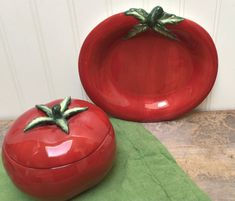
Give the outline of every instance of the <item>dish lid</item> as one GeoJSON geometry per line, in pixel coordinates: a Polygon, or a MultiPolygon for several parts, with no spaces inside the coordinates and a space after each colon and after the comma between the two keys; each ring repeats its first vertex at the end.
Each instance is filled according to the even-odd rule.
{"type": "Polygon", "coordinates": [[[120,13],[112,16],[102,22],[90,32],[83,44],[79,57],[79,72],[82,83],[90,99],[108,113],[116,117],[128,120],[140,121],[147,122],[174,119],[198,106],[206,97],[210,91],[215,81],[217,73],[218,63],[216,48],[209,34],[200,26],[194,22],[165,12],[160,7],[156,7],[149,14],[142,9],[131,9],[124,13],[120,13]]]}
{"type": "MultiPolygon", "coordinates": [[[[86,158],[96,150],[101,144],[111,129],[111,125],[105,113],[97,107],[85,101],[77,100],[73,100],[69,106],[69,109],[76,107],[88,107],[88,110],[80,113],[68,119],[69,133],[67,134],[55,125],[46,125],[34,128],[24,133],[25,126],[32,120],[38,117],[45,116],[45,114],[36,108],[31,109],[23,114],[15,121],[6,135],[3,146],[3,150],[9,157],[20,165],[32,168],[53,168],[73,163],[86,158]]],[[[45,105],[51,107],[56,104],[60,103],[61,100],[58,100],[45,105]]]]}

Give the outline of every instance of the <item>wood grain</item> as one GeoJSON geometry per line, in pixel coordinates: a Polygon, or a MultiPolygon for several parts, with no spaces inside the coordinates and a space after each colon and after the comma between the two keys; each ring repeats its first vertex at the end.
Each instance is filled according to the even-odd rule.
{"type": "Polygon", "coordinates": [[[167,148],[175,158],[177,162],[192,179],[205,191],[206,191],[213,201],[235,201],[235,111],[219,111],[217,112],[202,112],[192,113],[185,117],[171,122],[149,123],[144,124],[146,128],[152,132],[167,148]]]}

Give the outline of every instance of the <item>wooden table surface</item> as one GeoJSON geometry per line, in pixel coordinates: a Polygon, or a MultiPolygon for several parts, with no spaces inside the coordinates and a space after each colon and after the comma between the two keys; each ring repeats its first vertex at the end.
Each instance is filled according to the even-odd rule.
{"type": "MultiPolygon", "coordinates": [[[[167,147],[178,163],[191,178],[211,197],[213,201],[235,201],[235,111],[218,111],[216,112],[194,112],[184,117],[174,121],[155,123],[145,123],[144,126],[149,130],[167,147]]],[[[13,121],[0,121],[0,146],[1,146],[4,135],[13,121]]]]}

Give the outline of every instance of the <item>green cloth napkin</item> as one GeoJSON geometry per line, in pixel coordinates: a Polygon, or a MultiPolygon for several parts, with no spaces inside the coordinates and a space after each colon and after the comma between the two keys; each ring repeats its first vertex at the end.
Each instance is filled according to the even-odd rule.
{"type": "MultiPolygon", "coordinates": [[[[72,199],[74,201],[206,201],[210,200],[206,194],[198,188],[194,182],[186,175],[166,149],[155,137],[140,124],[111,118],[111,122],[115,129],[117,146],[117,154],[115,163],[112,169],[105,179],[97,186],[81,194],[77,197],[72,199]]],[[[0,167],[0,201],[27,201],[32,199],[15,188],[9,179],[4,170],[1,162],[0,167]]]]}

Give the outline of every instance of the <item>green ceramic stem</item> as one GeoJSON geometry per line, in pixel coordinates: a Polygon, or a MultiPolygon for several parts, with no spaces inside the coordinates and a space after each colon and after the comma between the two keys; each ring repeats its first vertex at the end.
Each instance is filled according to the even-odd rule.
{"type": "Polygon", "coordinates": [[[176,40],[178,39],[176,35],[169,30],[165,25],[170,24],[177,24],[184,20],[184,18],[171,14],[164,12],[163,8],[159,6],[155,6],[150,13],[147,13],[144,9],[138,8],[140,9],[132,8],[124,13],[128,16],[132,16],[139,20],[139,23],[132,28],[129,32],[126,37],[128,39],[133,37],[140,33],[144,32],[149,29],[153,29],[152,30],[161,34],[171,39],[176,40]]]}
{"type": "Polygon", "coordinates": [[[45,113],[46,116],[38,117],[29,122],[24,129],[24,132],[28,131],[36,127],[41,126],[45,126],[50,124],[54,124],[56,125],[63,131],[67,134],[69,133],[69,128],[67,120],[68,119],[73,116],[88,109],[88,107],[76,107],[69,109],[68,108],[71,102],[71,97],[66,97],[60,104],[56,104],[51,107],[53,108],[50,108],[45,105],[36,105],[36,108],[44,113],[45,113]]]}

